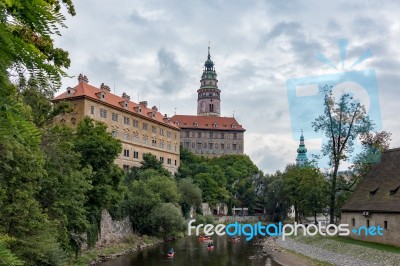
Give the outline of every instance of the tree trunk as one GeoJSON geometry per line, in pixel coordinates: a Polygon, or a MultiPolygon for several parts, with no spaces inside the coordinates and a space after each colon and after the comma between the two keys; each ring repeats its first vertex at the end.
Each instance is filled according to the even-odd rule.
{"type": "Polygon", "coordinates": [[[335,214],[336,204],[336,188],[337,174],[339,166],[339,162],[337,161],[335,161],[334,170],[332,176],[331,185],[332,185],[331,189],[330,202],[330,224],[334,224],[335,222],[335,218],[334,220],[335,214]]]}

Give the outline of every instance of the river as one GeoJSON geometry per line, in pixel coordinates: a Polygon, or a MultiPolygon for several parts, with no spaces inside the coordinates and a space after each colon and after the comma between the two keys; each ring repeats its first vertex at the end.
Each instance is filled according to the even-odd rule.
{"type": "Polygon", "coordinates": [[[125,266],[136,265],[140,266],[155,265],[194,266],[202,266],[200,265],[215,266],[236,265],[243,266],[261,266],[270,265],[275,266],[280,264],[275,263],[271,258],[262,254],[262,246],[252,241],[247,242],[243,237],[239,241],[233,242],[226,236],[214,236],[212,239],[215,246],[213,250],[208,250],[206,242],[199,241],[196,236],[189,236],[178,240],[161,244],[153,247],[146,248],[101,264],[101,266],[125,266]],[[165,253],[172,247],[175,251],[174,258],[168,258],[165,253]]]}

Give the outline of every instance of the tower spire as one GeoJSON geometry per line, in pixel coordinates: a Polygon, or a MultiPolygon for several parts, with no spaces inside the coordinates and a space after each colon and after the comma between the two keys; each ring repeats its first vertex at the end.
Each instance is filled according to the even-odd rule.
{"type": "Polygon", "coordinates": [[[208,49],[208,59],[210,60],[211,59],[210,52],[210,42],[209,40],[208,49]]]}
{"type": "Polygon", "coordinates": [[[296,160],[296,165],[299,166],[303,166],[308,161],[307,154],[307,150],[305,146],[304,141],[303,130],[301,129],[300,143],[298,148],[297,151],[298,154],[296,160]]]}

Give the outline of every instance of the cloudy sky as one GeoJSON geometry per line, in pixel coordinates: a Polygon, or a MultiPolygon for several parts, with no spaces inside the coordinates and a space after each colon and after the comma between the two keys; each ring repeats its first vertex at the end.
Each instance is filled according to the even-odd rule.
{"type": "MultiPolygon", "coordinates": [[[[196,91],[199,87],[202,68],[207,55],[207,46],[211,41],[211,55],[216,67],[221,91],[223,116],[234,116],[246,128],[245,141],[245,151],[262,170],[271,173],[295,161],[300,132],[293,132],[290,108],[286,85],[288,80],[304,77],[316,77],[350,71],[350,66],[369,48],[373,56],[353,67],[353,71],[373,70],[376,74],[378,99],[368,100],[364,89],[358,90],[361,99],[366,106],[374,101],[379,104],[382,123],[382,129],[393,133],[391,147],[400,147],[399,119],[398,115],[400,74],[400,23],[399,19],[400,5],[397,1],[282,1],[278,0],[250,1],[241,0],[187,1],[90,0],[80,1],[75,0],[77,16],[67,18],[66,24],[68,28],[62,30],[62,37],[57,38],[57,45],[69,51],[72,63],[68,73],[76,77],[63,79],[63,88],[77,84],[76,76],[82,72],[88,76],[90,84],[98,86],[103,82],[111,87],[117,94],[128,93],[133,100],[147,100],[151,106],[158,105],[163,114],[196,114],[196,91]],[[338,39],[348,39],[346,62],[342,68],[338,39]],[[331,60],[336,69],[316,60],[316,55],[319,51],[331,60]]],[[[308,121],[301,121],[305,133],[307,149],[317,151],[321,145],[321,138],[308,139],[312,130],[308,121]]]]}

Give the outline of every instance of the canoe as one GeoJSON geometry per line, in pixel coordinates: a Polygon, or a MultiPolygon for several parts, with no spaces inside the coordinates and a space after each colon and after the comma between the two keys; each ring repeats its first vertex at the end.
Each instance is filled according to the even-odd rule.
{"type": "Polygon", "coordinates": [[[171,252],[173,253],[167,253],[167,256],[172,258],[174,256],[175,252],[171,252]]]}

